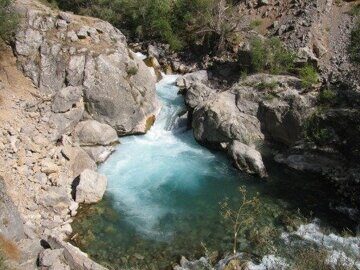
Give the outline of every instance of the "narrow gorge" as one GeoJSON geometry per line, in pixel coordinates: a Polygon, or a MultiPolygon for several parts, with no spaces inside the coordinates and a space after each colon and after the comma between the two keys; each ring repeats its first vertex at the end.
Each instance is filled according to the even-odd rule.
{"type": "Polygon", "coordinates": [[[308,0],[284,1],[272,0],[266,1],[184,0],[156,2],[136,0],[100,1],[0,0],[0,153],[0,269],[85,270],[119,269],[230,270],[263,270],[267,269],[326,270],[360,269],[359,94],[359,55],[360,3],[356,1],[308,0]]]}

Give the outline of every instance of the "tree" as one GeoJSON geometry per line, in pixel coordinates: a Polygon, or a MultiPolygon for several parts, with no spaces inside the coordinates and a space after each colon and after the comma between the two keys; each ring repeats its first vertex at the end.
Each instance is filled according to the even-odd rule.
{"type": "Polygon", "coordinates": [[[199,1],[202,8],[196,13],[192,14],[191,18],[193,19],[188,26],[188,33],[193,36],[195,41],[199,44],[212,48],[215,52],[220,53],[224,51],[231,40],[238,31],[239,25],[241,21],[237,7],[237,6],[224,0],[209,0],[207,1],[199,1]]]}
{"type": "Polygon", "coordinates": [[[221,209],[221,213],[224,219],[228,222],[232,228],[233,238],[233,254],[235,255],[238,249],[237,247],[238,239],[240,234],[246,232],[244,231],[253,225],[255,221],[255,217],[257,214],[259,209],[260,203],[258,196],[258,194],[251,198],[247,197],[247,189],[243,186],[238,189],[242,196],[242,200],[240,205],[236,208],[232,208],[229,203],[228,199],[225,199],[220,205],[221,209]]]}

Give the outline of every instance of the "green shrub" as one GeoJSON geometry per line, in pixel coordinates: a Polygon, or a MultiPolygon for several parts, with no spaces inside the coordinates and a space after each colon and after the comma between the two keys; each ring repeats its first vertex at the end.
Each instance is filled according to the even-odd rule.
{"type": "Polygon", "coordinates": [[[359,19],[356,24],[351,33],[350,42],[350,44],[348,50],[350,57],[351,61],[356,64],[360,64],[360,19],[359,19]]]}
{"type": "Polygon", "coordinates": [[[14,34],[15,31],[18,23],[18,19],[16,15],[11,9],[10,7],[11,1],[9,0],[0,0],[0,40],[7,42],[9,42],[14,34]]]}
{"type": "Polygon", "coordinates": [[[320,112],[316,112],[308,118],[305,122],[304,125],[305,139],[310,142],[312,142],[318,145],[324,145],[328,143],[332,138],[332,134],[328,128],[322,123],[321,114],[320,112]]]}
{"type": "Polygon", "coordinates": [[[290,72],[294,65],[295,55],[287,50],[283,45],[279,38],[272,38],[268,40],[264,40],[259,38],[256,38],[251,41],[251,59],[252,67],[255,72],[269,72],[273,74],[281,74],[290,72]]]}
{"type": "Polygon", "coordinates": [[[251,21],[249,27],[252,29],[254,29],[262,25],[262,21],[258,19],[251,21]]]}
{"type": "Polygon", "coordinates": [[[138,72],[138,68],[136,67],[130,67],[127,69],[127,73],[129,76],[133,76],[137,74],[138,72]]]}
{"type": "Polygon", "coordinates": [[[327,89],[322,90],[319,95],[319,101],[322,103],[329,103],[334,101],[337,96],[337,93],[334,91],[330,89],[326,88],[327,89]]]}
{"type": "Polygon", "coordinates": [[[311,87],[315,84],[318,83],[319,78],[316,70],[313,66],[308,64],[301,68],[300,68],[299,72],[299,76],[301,80],[302,87],[306,88],[310,88],[311,87]]]}
{"type": "Polygon", "coordinates": [[[274,81],[268,82],[261,81],[263,82],[261,82],[256,85],[255,84],[255,88],[261,91],[262,90],[271,90],[275,89],[278,85],[278,82],[274,81]]]}

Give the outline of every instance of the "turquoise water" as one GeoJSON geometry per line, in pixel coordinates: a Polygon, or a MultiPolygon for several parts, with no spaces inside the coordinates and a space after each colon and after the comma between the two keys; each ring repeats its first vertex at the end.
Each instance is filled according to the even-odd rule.
{"type": "Polygon", "coordinates": [[[178,116],[185,108],[182,96],[177,94],[178,90],[173,84],[177,76],[168,76],[157,85],[158,96],[163,106],[155,124],[146,135],[121,138],[121,144],[107,162],[100,167],[100,172],[108,176],[108,188],[105,198],[100,204],[84,207],[73,224],[75,235],[74,242],[96,260],[109,266],[113,269],[119,269],[123,266],[138,266],[142,269],[168,269],[183,255],[193,259],[204,254],[205,249],[218,252],[219,256],[232,250],[230,227],[221,217],[219,204],[227,197],[232,205],[237,206],[242,198],[238,190],[239,186],[245,185],[250,196],[259,193],[261,204],[260,214],[254,215],[255,223],[241,238],[241,250],[248,250],[260,256],[274,250],[281,250],[281,244],[278,239],[280,232],[290,229],[296,222],[305,221],[312,213],[334,227],[341,228],[345,226],[343,217],[336,216],[328,210],[328,200],[318,198],[332,198],[332,192],[313,176],[300,175],[268,163],[270,178],[265,182],[257,178],[241,173],[233,168],[228,160],[220,153],[212,152],[196,143],[191,130],[187,130],[184,121],[179,120],[178,116]]]}

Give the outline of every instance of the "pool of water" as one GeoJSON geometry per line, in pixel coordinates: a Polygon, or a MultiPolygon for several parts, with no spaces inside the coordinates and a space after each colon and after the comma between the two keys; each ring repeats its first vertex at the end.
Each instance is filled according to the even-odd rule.
{"type": "Polygon", "coordinates": [[[231,225],[221,217],[219,204],[227,198],[231,206],[238,207],[242,198],[238,187],[245,186],[250,197],[258,194],[261,202],[260,212],[254,215],[254,223],[240,238],[240,249],[250,251],[260,256],[270,252],[281,252],[282,246],[279,236],[284,230],[291,230],[295,222],[305,222],[307,218],[318,217],[328,226],[339,230],[352,225],[347,219],[332,212],[328,209],[329,200],[335,196],[332,190],[316,176],[298,174],[266,161],[270,176],[267,181],[241,173],[233,168],[228,160],[220,153],[213,152],[197,144],[193,137],[192,131],[186,129],[186,124],[177,117],[185,108],[182,96],[177,94],[178,88],[173,84],[177,76],[166,76],[157,86],[158,96],[163,106],[155,125],[146,135],[121,138],[121,143],[114,154],[98,169],[108,177],[108,187],[104,200],[99,204],[82,207],[73,224],[74,233],[73,242],[97,261],[114,269],[129,266],[144,269],[168,269],[179,260],[181,255],[196,259],[207,251],[212,251],[219,256],[232,250],[231,225]]]}

